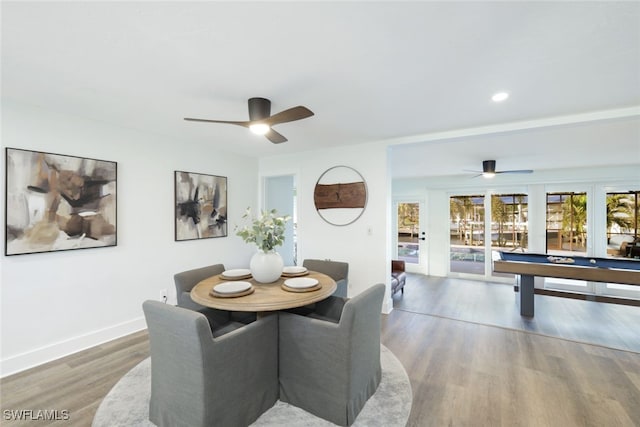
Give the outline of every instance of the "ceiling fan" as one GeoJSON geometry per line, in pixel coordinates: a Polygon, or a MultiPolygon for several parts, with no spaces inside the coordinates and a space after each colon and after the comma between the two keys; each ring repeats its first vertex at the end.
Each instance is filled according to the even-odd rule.
{"type": "Polygon", "coordinates": [[[533,173],[533,170],[528,169],[524,170],[514,170],[496,171],[496,160],[485,160],[481,163],[483,164],[483,168],[482,172],[478,171],[471,171],[479,174],[475,176],[482,176],[486,178],[493,178],[496,174],[509,173],[533,173]]]}
{"type": "Polygon", "coordinates": [[[248,128],[253,132],[257,134],[263,135],[274,144],[282,143],[288,141],[285,137],[272,128],[274,125],[304,119],[314,115],[312,111],[303,106],[298,106],[270,115],[271,105],[271,101],[267,99],[258,97],[248,99],[249,121],[235,121],[186,118],[183,120],[192,121],[229,124],[241,126],[248,128]]]}

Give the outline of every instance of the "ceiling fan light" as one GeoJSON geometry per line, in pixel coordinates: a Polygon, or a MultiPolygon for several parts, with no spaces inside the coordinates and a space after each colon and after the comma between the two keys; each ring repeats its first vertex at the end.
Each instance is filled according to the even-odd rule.
{"type": "Polygon", "coordinates": [[[260,135],[265,135],[270,130],[270,126],[266,124],[262,123],[261,123],[250,124],[249,129],[254,133],[260,135]]]}
{"type": "Polygon", "coordinates": [[[494,94],[491,99],[495,102],[501,102],[506,100],[509,96],[510,95],[506,92],[497,92],[499,93],[494,94]]]}
{"type": "Polygon", "coordinates": [[[485,178],[490,179],[494,177],[495,175],[495,173],[493,172],[483,172],[482,175],[485,178]]]}

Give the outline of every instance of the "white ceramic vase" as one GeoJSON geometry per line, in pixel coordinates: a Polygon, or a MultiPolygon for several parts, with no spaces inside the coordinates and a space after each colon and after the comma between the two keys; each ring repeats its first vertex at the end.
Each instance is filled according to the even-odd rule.
{"type": "Polygon", "coordinates": [[[250,268],[253,278],[260,283],[272,283],[279,279],[282,273],[284,265],[281,255],[274,251],[265,252],[259,249],[252,257],[250,261],[250,268]]]}

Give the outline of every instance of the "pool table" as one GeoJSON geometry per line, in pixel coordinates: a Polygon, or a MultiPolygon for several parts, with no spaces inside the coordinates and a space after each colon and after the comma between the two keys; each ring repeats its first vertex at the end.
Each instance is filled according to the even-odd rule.
{"type": "Polygon", "coordinates": [[[530,317],[534,316],[534,276],[551,277],[599,282],[633,285],[640,285],[640,260],[634,259],[588,257],[574,256],[561,257],[544,254],[507,252],[500,251],[500,260],[493,261],[493,268],[494,272],[515,274],[520,276],[520,309],[521,315],[530,317]]]}

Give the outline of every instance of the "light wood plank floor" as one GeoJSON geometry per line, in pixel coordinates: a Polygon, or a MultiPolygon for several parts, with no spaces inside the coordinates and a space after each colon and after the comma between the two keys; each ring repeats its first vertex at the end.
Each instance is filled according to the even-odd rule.
{"type": "MultiPolygon", "coordinates": [[[[420,280],[408,284],[404,296],[395,295],[396,310],[383,317],[382,341],[406,367],[413,389],[413,405],[408,425],[413,427],[442,426],[640,426],[640,354],[630,351],[624,351],[541,335],[537,332],[508,327],[498,327],[467,319],[460,320],[437,313],[433,315],[406,310],[407,306],[426,296],[418,292],[420,280]]],[[[148,338],[144,331],[0,380],[2,426],[89,426],[100,402],[110,389],[129,369],[148,356],[148,338]],[[70,420],[54,422],[16,422],[7,420],[5,410],[52,409],[69,410],[70,420]]],[[[454,284],[436,280],[429,285],[433,287],[430,304],[452,311],[460,305],[460,312],[468,313],[469,306],[479,313],[498,311],[493,304],[484,308],[474,292],[436,288],[454,284]]],[[[572,317],[567,311],[551,312],[556,322],[572,317]]],[[[509,316],[497,313],[495,317],[509,316]]]]}
{"type": "Polygon", "coordinates": [[[74,426],[83,427],[90,426],[96,411],[101,401],[120,378],[141,361],[149,356],[149,345],[147,332],[145,330],[48,363],[40,366],[2,379],[0,383],[2,417],[1,426],[74,426]],[[68,411],[69,419],[51,422],[41,421],[16,421],[5,411],[18,411],[21,410],[33,410],[34,414],[39,410],[57,410],[60,419],[63,411],[68,411]]]}
{"type": "Polygon", "coordinates": [[[397,292],[394,296],[394,309],[407,311],[521,330],[624,350],[628,350],[640,353],[640,311],[640,307],[581,300],[542,295],[535,295],[535,314],[533,318],[522,317],[519,313],[519,307],[517,301],[519,294],[513,291],[513,286],[499,283],[435,277],[409,273],[404,296],[397,292]]]}

